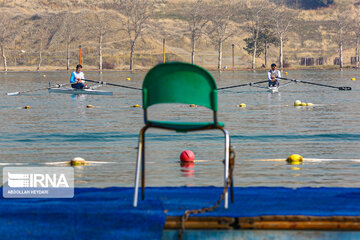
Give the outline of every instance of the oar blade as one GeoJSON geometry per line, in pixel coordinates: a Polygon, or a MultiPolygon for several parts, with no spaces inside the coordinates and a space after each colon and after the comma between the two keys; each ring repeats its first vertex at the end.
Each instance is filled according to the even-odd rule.
{"type": "Polygon", "coordinates": [[[7,93],[6,95],[11,96],[15,95],[19,95],[21,93],[19,92],[15,92],[11,93],[7,93]]]}
{"type": "Polygon", "coordinates": [[[344,91],[349,91],[353,89],[350,87],[340,87],[337,89],[344,91]]]}

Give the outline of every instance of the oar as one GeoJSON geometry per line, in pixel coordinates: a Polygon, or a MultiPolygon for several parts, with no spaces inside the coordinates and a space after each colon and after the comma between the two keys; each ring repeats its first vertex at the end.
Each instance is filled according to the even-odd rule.
{"type": "Polygon", "coordinates": [[[74,83],[69,83],[67,84],[57,84],[53,86],[50,86],[37,89],[34,89],[22,91],[9,93],[6,93],[6,95],[11,95],[9,96],[22,94],[24,93],[36,91],[49,89],[50,88],[59,87],[73,84],[74,83]]]}
{"type": "Polygon", "coordinates": [[[82,79],[89,82],[92,82],[101,84],[113,86],[126,88],[138,90],[142,90],[142,89],[134,87],[133,87],[122,85],[111,83],[100,81],[93,80],[87,79],[82,79]]]}
{"type": "Polygon", "coordinates": [[[247,86],[251,86],[255,84],[258,84],[268,82],[268,80],[263,81],[253,82],[252,82],[244,84],[230,86],[226,87],[218,88],[218,90],[222,90],[231,88],[240,87],[247,86]]]}
{"type": "Polygon", "coordinates": [[[280,79],[296,82],[304,83],[313,85],[322,86],[326,87],[335,88],[339,90],[345,90],[343,91],[350,90],[351,90],[351,87],[339,87],[328,85],[316,83],[304,81],[302,80],[291,79],[279,77],[277,78],[280,79]]]}

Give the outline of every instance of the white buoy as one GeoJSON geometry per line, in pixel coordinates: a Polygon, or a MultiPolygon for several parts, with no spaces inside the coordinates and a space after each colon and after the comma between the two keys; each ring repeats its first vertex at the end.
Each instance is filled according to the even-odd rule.
{"type": "Polygon", "coordinates": [[[303,103],[299,100],[297,100],[294,102],[294,106],[301,106],[301,103],[303,103]]]}

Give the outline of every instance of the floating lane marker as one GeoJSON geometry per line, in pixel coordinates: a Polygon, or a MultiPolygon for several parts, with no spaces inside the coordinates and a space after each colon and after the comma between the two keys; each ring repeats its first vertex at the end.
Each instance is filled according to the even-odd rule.
{"type": "Polygon", "coordinates": [[[294,103],[294,106],[301,106],[302,102],[300,100],[296,100],[294,103]]]}
{"type": "MultiPolygon", "coordinates": [[[[135,162],[109,162],[93,161],[87,161],[86,160],[85,165],[89,165],[106,164],[131,164],[135,162]]],[[[63,161],[59,162],[53,162],[43,163],[41,164],[48,165],[68,165],[72,164],[68,161],[63,161]]],[[[153,164],[156,162],[147,162],[147,164],[153,164]]]]}
{"type": "Polygon", "coordinates": [[[329,159],[313,158],[305,158],[303,159],[309,162],[335,162],[339,161],[340,162],[344,161],[355,162],[360,162],[360,159],[329,159]]]}
{"type": "Polygon", "coordinates": [[[73,166],[81,166],[86,165],[86,163],[85,159],[84,159],[80,157],[76,157],[74,158],[70,161],[70,165],[73,166]]]}
{"type": "Polygon", "coordinates": [[[301,155],[297,154],[293,154],[289,156],[286,160],[289,164],[299,165],[300,164],[303,162],[303,157],[301,155]]]}
{"type": "Polygon", "coordinates": [[[42,163],[45,165],[69,165],[69,161],[64,161],[60,162],[52,162],[42,163]]]}
{"type": "MultiPolygon", "coordinates": [[[[19,166],[26,166],[45,165],[55,165],[66,166],[70,165],[70,162],[68,161],[60,161],[58,162],[54,162],[36,163],[31,162],[27,163],[12,163],[14,162],[8,163],[0,163],[0,166],[14,165],[19,166]]],[[[86,165],[105,164],[130,164],[134,162],[109,162],[91,161],[86,161],[86,165]]],[[[149,164],[153,164],[155,162],[149,162],[149,164]]]]}
{"type": "Polygon", "coordinates": [[[0,166],[13,165],[31,165],[28,163],[0,163],[0,166]]]}
{"type": "Polygon", "coordinates": [[[221,161],[225,161],[222,159],[216,159],[212,160],[194,160],[195,164],[197,161],[198,163],[203,162],[210,162],[221,161]]]}
{"type": "MultiPolygon", "coordinates": [[[[313,158],[303,158],[303,162],[338,162],[346,161],[353,162],[360,162],[360,159],[331,159],[313,158]]],[[[248,161],[256,161],[273,162],[285,162],[288,160],[284,158],[280,159],[259,159],[245,160],[248,161]]]]}
{"type": "Polygon", "coordinates": [[[186,150],[181,153],[179,159],[180,157],[181,162],[194,162],[195,158],[195,154],[190,150],[186,150]]]}

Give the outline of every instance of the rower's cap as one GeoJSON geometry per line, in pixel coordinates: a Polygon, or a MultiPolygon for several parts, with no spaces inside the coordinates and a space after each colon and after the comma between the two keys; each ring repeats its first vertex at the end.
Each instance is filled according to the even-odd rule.
{"type": "Polygon", "coordinates": [[[274,63],[270,65],[272,66],[271,67],[275,66],[276,68],[276,64],[274,63]]]}

